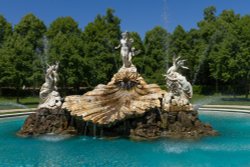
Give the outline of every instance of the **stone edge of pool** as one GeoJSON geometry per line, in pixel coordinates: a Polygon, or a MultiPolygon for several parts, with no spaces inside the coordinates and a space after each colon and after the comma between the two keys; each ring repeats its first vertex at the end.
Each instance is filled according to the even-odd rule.
{"type": "Polygon", "coordinates": [[[0,110],[0,118],[4,118],[13,117],[25,116],[29,115],[33,113],[36,113],[34,112],[38,109],[36,108],[30,108],[26,109],[11,109],[5,110],[7,109],[3,110],[0,110]]]}
{"type": "MultiPolygon", "coordinates": [[[[250,114],[250,106],[246,106],[232,105],[204,105],[198,109],[199,112],[206,111],[213,111],[226,112],[241,113],[245,113],[250,114]]],[[[17,117],[21,116],[25,116],[29,115],[33,113],[38,109],[36,108],[29,108],[27,109],[16,109],[0,110],[0,118],[17,117]]]]}
{"type": "Polygon", "coordinates": [[[200,112],[205,111],[209,111],[214,112],[212,111],[220,112],[224,112],[239,113],[243,113],[250,114],[250,106],[246,106],[234,105],[204,105],[197,110],[200,112]]]}

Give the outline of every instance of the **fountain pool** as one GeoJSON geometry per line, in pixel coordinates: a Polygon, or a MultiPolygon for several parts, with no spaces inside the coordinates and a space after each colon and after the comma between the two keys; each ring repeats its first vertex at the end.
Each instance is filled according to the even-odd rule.
{"type": "Polygon", "coordinates": [[[204,166],[208,167],[213,166],[250,166],[250,114],[207,112],[202,111],[199,118],[204,122],[208,122],[212,124],[214,128],[220,132],[220,136],[214,137],[205,137],[199,140],[180,140],[166,139],[154,141],[138,142],[122,139],[110,140],[79,136],[70,138],[66,138],[50,135],[37,138],[20,138],[15,135],[24,122],[25,118],[0,119],[0,166],[6,167],[19,166],[48,166],[52,167],[63,166],[72,166],[77,167],[84,166],[97,166],[106,167],[119,166],[123,167],[152,166],[204,166]]]}

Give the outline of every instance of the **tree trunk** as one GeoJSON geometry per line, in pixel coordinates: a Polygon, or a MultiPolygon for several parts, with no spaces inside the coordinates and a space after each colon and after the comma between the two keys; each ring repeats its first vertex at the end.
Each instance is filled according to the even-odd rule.
{"type": "Polygon", "coordinates": [[[215,89],[217,90],[215,90],[217,94],[219,92],[219,88],[218,79],[216,79],[216,88],[215,89]]]}
{"type": "Polygon", "coordinates": [[[250,73],[249,71],[246,79],[246,93],[245,91],[246,95],[245,93],[245,98],[248,99],[248,96],[250,92],[250,80],[249,79],[250,73]]]}
{"type": "Polygon", "coordinates": [[[18,103],[19,105],[20,101],[20,87],[19,84],[16,88],[16,103],[18,103]]]}
{"type": "Polygon", "coordinates": [[[233,91],[233,98],[236,99],[236,87],[234,83],[233,84],[233,89],[232,87],[233,91]]]}
{"type": "Polygon", "coordinates": [[[248,83],[246,86],[245,98],[248,99],[248,97],[250,90],[250,85],[248,83]]]}
{"type": "Polygon", "coordinates": [[[76,84],[74,88],[75,89],[75,93],[78,94],[79,94],[80,90],[80,88],[79,84],[76,84]]]}
{"type": "Polygon", "coordinates": [[[20,92],[21,86],[23,82],[21,78],[20,80],[18,76],[16,86],[16,103],[18,103],[19,105],[20,101],[20,92]]]}

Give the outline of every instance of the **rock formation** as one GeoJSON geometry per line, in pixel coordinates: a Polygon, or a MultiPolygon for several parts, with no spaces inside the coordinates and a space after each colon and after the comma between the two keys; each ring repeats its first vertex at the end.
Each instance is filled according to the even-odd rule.
{"type": "Polygon", "coordinates": [[[19,136],[37,136],[39,135],[51,133],[56,134],[62,134],[69,135],[67,134],[73,135],[77,134],[77,131],[74,126],[74,122],[68,112],[60,109],[62,108],[50,109],[46,108],[42,108],[37,110],[37,112],[32,114],[26,119],[24,124],[20,131],[18,133],[19,136]]]}

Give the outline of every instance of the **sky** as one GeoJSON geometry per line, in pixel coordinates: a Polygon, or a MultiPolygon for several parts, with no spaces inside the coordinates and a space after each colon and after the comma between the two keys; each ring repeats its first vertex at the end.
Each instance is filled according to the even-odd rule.
{"type": "Polygon", "coordinates": [[[6,18],[8,22],[12,23],[13,25],[18,24],[22,17],[29,13],[33,13],[39,18],[48,26],[58,17],[70,16],[78,23],[80,28],[83,29],[89,23],[93,21],[98,14],[104,15],[107,8],[111,8],[115,10],[115,15],[121,19],[121,27],[122,31],[134,31],[139,33],[143,37],[146,32],[157,26],[162,26],[167,29],[168,33],[173,31],[177,25],[183,26],[185,30],[190,30],[191,28],[195,28],[198,21],[202,20],[203,16],[203,10],[207,7],[212,5],[216,7],[218,16],[224,9],[233,9],[235,13],[243,15],[250,14],[250,0],[0,0],[0,15],[2,15],[6,18]]]}

